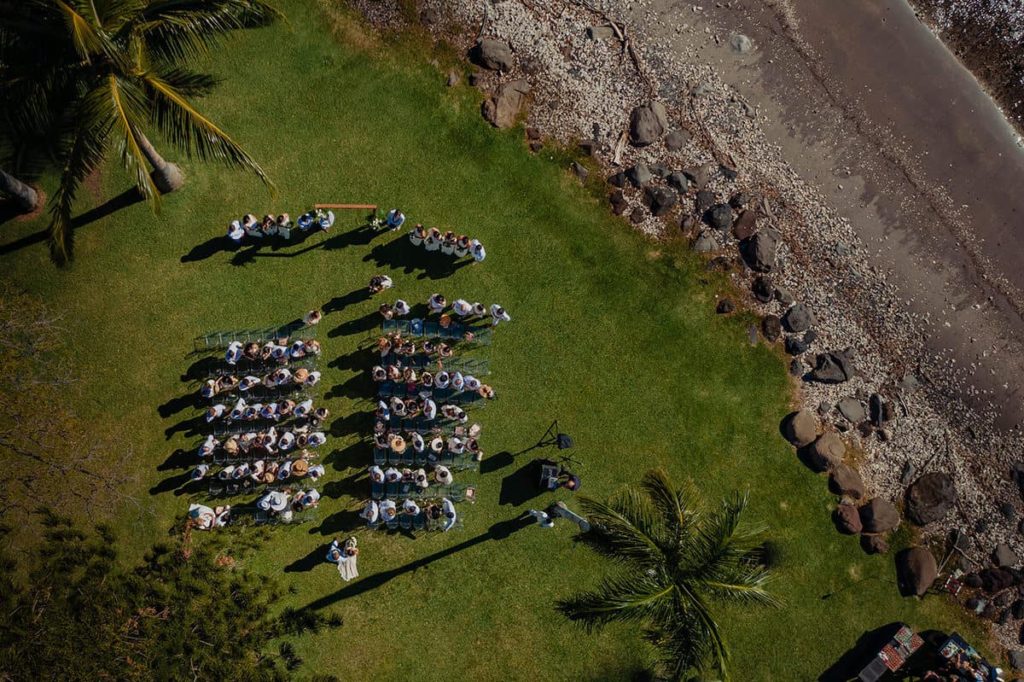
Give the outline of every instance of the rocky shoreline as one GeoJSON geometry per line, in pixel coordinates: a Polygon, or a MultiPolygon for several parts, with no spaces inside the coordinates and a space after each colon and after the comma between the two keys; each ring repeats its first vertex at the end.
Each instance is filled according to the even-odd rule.
{"type": "MultiPolygon", "coordinates": [[[[908,311],[894,285],[867,260],[867,246],[820,192],[801,178],[763,134],[757,103],[748,102],[707,63],[681,59],[649,35],[642,2],[633,3],[632,22],[615,15],[617,3],[576,0],[550,5],[525,0],[448,2],[427,0],[419,4],[419,21],[479,65],[470,82],[488,95],[482,113],[494,125],[505,127],[525,116],[532,149],[540,149],[546,136],[592,153],[607,175],[609,209],[654,238],[683,234],[708,260],[708,267],[726,271],[736,287],[750,291],[746,306],[758,312],[763,322],[750,333],[786,349],[803,410],[787,417],[782,425],[804,463],[824,473],[840,501],[834,517],[840,532],[860,533],[865,551],[887,551],[886,536],[909,515],[925,549],[900,557],[901,574],[913,594],[928,586],[928,571],[956,545],[956,560],[979,590],[1004,645],[1017,645],[1020,630],[1011,599],[998,609],[987,599],[1024,585],[1018,557],[1024,555],[1024,540],[1017,523],[1021,494],[1008,466],[1023,443],[991,428],[991,418],[965,405],[963,378],[948,361],[925,351],[926,322],[908,311]],[[452,26],[472,27],[472,31],[452,32],[452,26]]],[[[396,3],[353,2],[378,27],[402,25],[406,19],[396,3]]],[[[758,49],[747,36],[725,30],[718,34],[704,21],[704,36],[742,56],[758,49]]],[[[735,305],[722,299],[717,311],[728,315],[735,305]]],[[[698,20],[703,8],[686,6],[698,20]]],[[[693,30],[683,18],[676,31],[693,30]]]]}
{"type": "Polygon", "coordinates": [[[985,86],[1020,134],[1024,137],[1024,4],[1010,0],[910,0],[920,16],[985,86]]]}

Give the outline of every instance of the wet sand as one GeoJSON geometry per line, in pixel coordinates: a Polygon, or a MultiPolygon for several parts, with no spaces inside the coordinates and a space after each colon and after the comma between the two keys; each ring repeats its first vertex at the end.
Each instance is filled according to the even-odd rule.
{"type": "Polygon", "coordinates": [[[1024,409],[1019,398],[1024,381],[1024,298],[1024,251],[1017,239],[1024,226],[1024,194],[1016,189],[1024,175],[1024,153],[1013,130],[977,81],[918,19],[904,0],[793,0],[769,6],[759,0],[741,0],[726,7],[708,7],[698,12],[678,2],[654,2],[660,19],[652,26],[650,16],[633,15],[686,57],[711,62],[723,78],[755,106],[768,136],[795,170],[828,198],[872,250],[872,264],[895,284],[908,309],[928,322],[920,378],[943,386],[951,401],[959,397],[974,409],[987,412],[1002,430],[1024,424],[1024,409]],[[751,36],[757,48],[750,54],[736,55],[724,39],[734,30],[751,36]]]}

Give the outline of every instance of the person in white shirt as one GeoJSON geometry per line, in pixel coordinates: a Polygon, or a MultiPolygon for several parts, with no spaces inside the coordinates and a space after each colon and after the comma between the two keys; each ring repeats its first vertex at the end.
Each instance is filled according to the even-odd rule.
{"type": "Polygon", "coordinates": [[[448,441],[448,445],[449,449],[452,453],[457,455],[462,454],[465,450],[465,444],[462,439],[457,437],[453,437],[448,441]]]}
{"type": "Polygon", "coordinates": [[[421,453],[425,450],[426,445],[423,436],[417,432],[413,432],[410,438],[414,452],[421,453]]]}
{"type": "Polygon", "coordinates": [[[412,244],[417,247],[422,246],[428,234],[422,224],[417,224],[409,234],[409,238],[412,244]]]}
{"type": "Polygon", "coordinates": [[[400,317],[405,316],[409,314],[411,310],[409,304],[405,301],[399,298],[394,305],[393,309],[395,316],[400,317]]]}
{"type": "Polygon", "coordinates": [[[277,403],[272,402],[263,406],[260,411],[260,416],[264,419],[271,419],[278,420],[279,416],[277,413],[278,407],[277,403]]]}
{"type": "Polygon", "coordinates": [[[387,403],[383,400],[379,400],[375,414],[377,418],[383,421],[389,421],[391,416],[389,407],[387,403]]]}
{"type": "Polygon", "coordinates": [[[294,414],[296,418],[303,418],[307,416],[312,409],[313,405],[312,399],[308,399],[298,404],[294,409],[294,414]]]}
{"type": "Polygon", "coordinates": [[[425,470],[426,469],[420,468],[414,473],[414,480],[416,485],[421,491],[427,489],[429,486],[429,480],[425,470]]]}
{"type": "Polygon", "coordinates": [[[203,463],[198,465],[193,471],[191,475],[191,480],[196,481],[203,479],[207,474],[210,468],[208,464],[203,463]]]}
{"type": "Polygon", "coordinates": [[[316,489],[310,489],[304,493],[301,492],[296,495],[303,509],[309,509],[318,506],[320,494],[316,489]]]}
{"type": "Polygon", "coordinates": [[[207,423],[209,423],[221,417],[227,409],[223,404],[216,404],[207,409],[205,419],[207,423]]]}
{"type": "Polygon", "coordinates": [[[303,323],[307,326],[313,326],[317,324],[321,321],[322,317],[322,313],[318,310],[315,309],[308,312],[303,318],[303,323]]]}
{"type": "Polygon", "coordinates": [[[444,296],[439,293],[434,293],[428,300],[428,306],[431,312],[440,313],[445,309],[447,302],[444,296]]]}
{"type": "Polygon", "coordinates": [[[359,515],[366,520],[368,525],[372,525],[376,523],[379,517],[379,512],[380,514],[378,503],[372,500],[369,500],[359,515]]]}
{"type": "Polygon", "coordinates": [[[200,447],[198,453],[200,457],[204,457],[212,455],[214,451],[221,443],[212,435],[208,435],[204,442],[200,447]]]}
{"type": "Polygon", "coordinates": [[[216,517],[213,509],[209,508],[208,506],[196,504],[192,504],[189,508],[189,518],[197,529],[202,530],[210,530],[214,525],[216,517]]]}
{"type": "Polygon", "coordinates": [[[260,384],[261,380],[257,377],[250,375],[248,375],[239,382],[238,389],[243,392],[247,391],[251,388],[260,384]]]}
{"type": "Polygon", "coordinates": [[[232,420],[238,420],[242,418],[245,412],[247,406],[245,401],[243,398],[239,398],[239,399],[234,406],[231,411],[229,417],[232,420]]]}
{"type": "Polygon", "coordinates": [[[278,469],[277,474],[277,479],[280,481],[285,481],[291,476],[291,472],[293,463],[289,460],[282,463],[278,469]]]}
{"type": "Polygon", "coordinates": [[[423,406],[423,415],[425,419],[432,420],[436,418],[437,414],[437,405],[431,398],[425,398],[423,406]]]}
{"type": "Polygon", "coordinates": [[[314,371],[309,373],[304,383],[308,386],[312,386],[316,385],[319,381],[322,373],[318,371],[314,371]]]}
{"type": "Polygon", "coordinates": [[[393,467],[389,467],[384,473],[385,482],[390,483],[395,483],[401,481],[402,477],[401,473],[397,469],[393,467]]]}
{"type": "Polygon", "coordinates": [[[446,518],[446,520],[442,528],[445,533],[455,525],[457,517],[454,505],[448,498],[443,498],[442,503],[442,509],[446,518]]]}
{"type": "Polygon", "coordinates": [[[410,516],[414,516],[420,514],[420,509],[418,505],[411,499],[406,499],[402,505],[402,509],[404,513],[410,516]]]}
{"type": "Polygon", "coordinates": [[[287,451],[294,447],[296,438],[294,434],[289,430],[281,435],[277,444],[278,449],[282,451],[287,451]]]}
{"type": "Polygon", "coordinates": [[[385,479],[385,475],[383,470],[377,465],[372,465],[368,469],[370,480],[375,483],[383,483],[385,479]]]}
{"type": "Polygon", "coordinates": [[[432,252],[440,249],[442,238],[441,233],[435,228],[430,228],[428,235],[423,244],[425,250],[432,252]]]}
{"type": "Polygon", "coordinates": [[[486,253],[482,243],[478,240],[475,239],[471,241],[471,246],[470,250],[476,263],[483,262],[486,257],[486,253]]]}
{"type": "Polygon", "coordinates": [[[464,384],[465,390],[472,392],[477,391],[481,386],[481,382],[475,377],[471,375],[466,375],[464,379],[464,384]]]}
{"type": "Polygon", "coordinates": [[[269,352],[270,356],[277,360],[283,360],[287,357],[289,349],[285,346],[279,344],[269,343],[269,352]]]}
{"type": "Polygon", "coordinates": [[[451,386],[455,392],[461,392],[464,388],[464,378],[461,372],[456,371],[452,374],[451,379],[451,386]]]}
{"type": "Polygon", "coordinates": [[[292,343],[289,352],[290,358],[303,358],[306,354],[306,345],[304,341],[299,339],[292,343]]]}
{"type": "Polygon", "coordinates": [[[223,507],[218,507],[215,511],[215,516],[214,527],[225,527],[230,521],[230,517],[231,505],[226,505],[223,507]]]}
{"type": "Polygon", "coordinates": [[[435,388],[442,390],[446,389],[450,384],[450,374],[446,371],[440,371],[434,378],[434,382],[435,388]]]}
{"type": "Polygon", "coordinates": [[[335,539],[330,544],[326,558],[327,561],[336,564],[341,562],[344,558],[339,540],[335,539]]]}
{"type": "Polygon", "coordinates": [[[322,432],[316,432],[309,434],[307,441],[308,447],[318,447],[326,442],[326,435],[322,432]]]}
{"type": "Polygon", "coordinates": [[[453,482],[453,476],[450,470],[446,467],[441,465],[437,465],[434,470],[435,479],[439,485],[451,485],[453,482]]]}
{"type": "Polygon", "coordinates": [[[396,505],[394,501],[386,498],[379,503],[379,511],[382,518],[385,522],[393,520],[397,514],[396,505]]]}
{"type": "Polygon", "coordinates": [[[240,222],[237,220],[233,220],[230,224],[227,231],[227,235],[229,239],[236,244],[240,244],[246,233],[240,222]]]}
{"type": "Polygon", "coordinates": [[[399,209],[395,208],[387,213],[386,224],[390,229],[391,231],[395,231],[401,228],[406,219],[403,213],[399,209]]]}
{"type": "Polygon", "coordinates": [[[508,322],[512,319],[504,308],[498,304],[492,304],[490,310],[493,321],[491,325],[496,327],[501,321],[508,322]]]}
{"type": "Polygon", "coordinates": [[[226,362],[230,365],[235,365],[242,356],[243,352],[243,344],[237,341],[229,343],[225,356],[226,362]]]}
{"type": "Polygon", "coordinates": [[[317,465],[310,466],[307,472],[307,476],[314,482],[320,478],[325,474],[325,467],[321,464],[315,464],[317,465]]]}
{"type": "Polygon", "coordinates": [[[289,495],[282,491],[271,491],[258,501],[257,505],[261,510],[268,511],[275,511],[279,512],[287,509],[289,501],[289,495]]]}
{"type": "Polygon", "coordinates": [[[377,275],[372,277],[369,284],[369,289],[371,294],[379,293],[393,286],[393,282],[390,277],[383,275],[377,275]]]}
{"type": "Polygon", "coordinates": [[[465,317],[473,313],[473,305],[466,301],[467,300],[459,298],[452,305],[454,314],[460,317],[465,317]]]}

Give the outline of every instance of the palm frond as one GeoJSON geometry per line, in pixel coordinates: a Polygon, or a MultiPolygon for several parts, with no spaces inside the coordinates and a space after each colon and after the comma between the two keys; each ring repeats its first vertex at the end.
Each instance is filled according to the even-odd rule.
{"type": "Polygon", "coordinates": [[[73,229],[71,215],[78,188],[88,175],[94,171],[103,158],[108,137],[113,124],[103,101],[107,97],[104,88],[97,88],[82,99],[75,111],[76,125],[67,138],[62,156],[65,160],[61,173],[59,186],[50,199],[51,220],[48,227],[51,258],[59,265],[66,265],[73,258],[73,229]]]}
{"type": "Polygon", "coordinates": [[[115,131],[119,132],[121,139],[121,161],[127,171],[134,174],[136,185],[144,197],[155,209],[159,209],[160,193],[150,175],[146,156],[143,150],[144,138],[140,126],[145,110],[144,94],[131,81],[123,80],[111,74],[107,78],[115,131]]]}
{"type": "Polygon", "coordinates": [[[63,14],[71,40],[80,58],[87,62],[91,61],[96,55],[105,51],[105,41],[93,22],[85,16],[81,6],[88,4],[74,1],[55,0],[55,5],[63,14]]]}
{"type": "Polygon", "coordinates": [[[265,25],[281,17],[280,11],[262,0],[153,0],[118,32],[124,39],[129,33],[145,43],[146,49],[154,58],[170,63],[191,60],[204,55],[222,42],[225,37],[235,30],[265,25]]]}
{"type": "Polygon", "coordinates": [[[656,648],[660,676],[674,681],[689,679],[687,675],[694,670],[704,670],[708,668],[707,662],[713,660],[714,656],[707,633],[699,623],[681,617],[673,623],[649,629],[644,635],[645,639],[656,648]]]}
{"type": "Polygon", "coordinates": [[[678,604],[680,611],[677,621],[684,621],[693,631],[693,637],[704,650],[701,657],[705,661],[712,659],[724,677],[728,677],[727,664],[729,657],[729,653],[718,626],[704,598],[694,589],[694,585],[679,581],[675,581],[675,586],[679,595],[678,604]]]}
{"type": "MultiPolygon", "coordinates": [[[[219,160],[229,167],[245,169],[254,173],[265,184],[273,190],[273,184],[261,166],[224,131],[198,111],[181,92],[162,76],[148,71],[141,76],[151,103],[152,118],[159,129],[174,146],[190,157],[197,157],[202,160],[219,160]]],[[[178,69],[172,76],[186,82],[186,87],[202,87],[201,75],[189,75],[178,69]]]]}
{"type": "Polygon", "coordinates": [[[632,622],[660,621],[671,617],[673,609],[673,594],[676,588],[670,583],[661,583],[643,571],[632,571],[628,573],[605,578],[595,590],[583,592],[568,599],[558,602],[557,609],[570,619],[580,623],[590,631],[615,621],[632,622]]]}
{"type": "Polygon", "coordinates": [[[660,564],[664,557],[658,538],[658,521],[649,500],[632,488],[628,488],[613,496],[607,503],[584,496],[579,497],[581,506],[591,524],[591,530],[583,535],[584,541],[596,551],[615,561],[633,563],[646,567],[660,564]]]}

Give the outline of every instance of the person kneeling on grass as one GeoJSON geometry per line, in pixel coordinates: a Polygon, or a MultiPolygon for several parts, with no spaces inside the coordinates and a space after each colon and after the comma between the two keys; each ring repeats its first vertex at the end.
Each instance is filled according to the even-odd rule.
{"type": "Polygon", "coordinates": [[[194,527],[200,530],[209,530],[214,527],[216,520],[216,515],[213,509],[205,505],[193,504],[189,507],[188,517],[194,527]]]}

